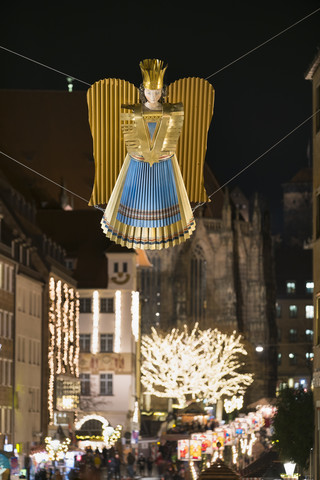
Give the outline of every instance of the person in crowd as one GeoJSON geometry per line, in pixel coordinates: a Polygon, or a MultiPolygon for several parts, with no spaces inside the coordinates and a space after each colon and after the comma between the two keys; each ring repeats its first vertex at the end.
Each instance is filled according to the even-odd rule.
{"type": "Polygon", "coordinates": [[[128,475],[130,478],[134,478],[134,468],[135,458],[131,451],[129,452],[127,456],[127,471],[128,475]]]}
{"type": "Polygon", "coordinates": [[[151,455],[149,455],[146,461],[147,466],[148,476],[151,476],[152,475],[153,465],[153,459],[151,455]]]}
{"type": "Polygon", "coordinates": [[[145,465],[146,461],[144,456],[143,453],[140,453],[138,459],[137,463],[138,463],[140,475],[143,476],[144,476],[145,470],[145,465]]]}

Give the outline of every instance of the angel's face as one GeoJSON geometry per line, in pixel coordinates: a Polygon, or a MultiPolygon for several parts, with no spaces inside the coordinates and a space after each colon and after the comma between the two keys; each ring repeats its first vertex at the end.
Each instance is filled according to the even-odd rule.
{"type": "Polygon", "coordinates": [[[153,90],[152,90],[145,88],[144,92],[145,94],[145,96],[148,102],[152,104],[157,103],[161,97],[162,91],[161,89],[153,90]]]}

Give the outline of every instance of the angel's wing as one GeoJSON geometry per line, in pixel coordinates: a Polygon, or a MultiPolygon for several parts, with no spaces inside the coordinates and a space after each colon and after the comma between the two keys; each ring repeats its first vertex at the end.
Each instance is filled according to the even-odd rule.
{"type": "MultiPolygon", "coordinates": [[[[120,171],[126,152],[123,136],[121,135],[120,114],[122,104],[133,104],[138,102],[138,89],[128,81],[110,78],[99,81],[93,84],[89,89],[87,93],[87,98],[89,114],[89,122],[93,139],[93,149],[95,165],[95,175],[94,184],[90,200],[89,205],[96,205],[107,204],[120,171]]],[[[122,110],[122,112],[129,112],[129,110],[122,110]]]]}
{"type": "Polygon", "coordinates": [[[207,146],[207,137],[209,128],[213,114],[214,98],[214,90],[211,84],[203,79],[190,77],[178,80],[168,86],[168,102],[173,103],[183,102],[184,108],[184,124],[177,148],[177,156],[189,199],[192,202],[200,202],[207,201],[208,197],[204,187],[203,170],[204,163],[207,146]]]}

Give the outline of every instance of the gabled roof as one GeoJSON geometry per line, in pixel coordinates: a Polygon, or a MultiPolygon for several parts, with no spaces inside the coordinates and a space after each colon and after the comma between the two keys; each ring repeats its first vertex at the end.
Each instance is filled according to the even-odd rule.
{"type": "Polygon", "coordinates": [[[320,64],[320,49],[319,49],[313,60],[310,65],[305,75],[305,79],[308,80],[312,80],[315,72],[319,66],[320,64]]]}

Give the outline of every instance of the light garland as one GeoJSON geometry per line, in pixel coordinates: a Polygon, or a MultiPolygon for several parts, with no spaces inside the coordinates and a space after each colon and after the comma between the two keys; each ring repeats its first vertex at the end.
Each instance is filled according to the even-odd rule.
{"type": "Polygon", "coordinates": [[[121,345],[121,291],[117,290],[115,294],[115,334],[114,349],[115,353],[120,353],[121,345]]]}
{"type": "Polygon", "coordinates": [[[228,414],[234,411],[235,410],[240,410],[243,406],[243,396],[238,397],[234,396],[230,399],[225,399],[224,402],[224,408],[226,413],[228,414]]]}
{"type": "Polygon", "coordinates": [[[132,420],[132,422],[138,424],[139,422],[139,406],[138,401],[135,401],[134,404],[134,410],[132,420]]]}
{"type": "Polygon", "coordinates": [[[241,335],[236,336],[235,332],[231,335],[223,334],[216,329],[200,330],[197,323],[189,335],[186,325],[183,331],[174,329],[166,335],[160,334],[153,327],[151,335],[143,335],[141,345],[142,364],[141,369],[141,382],[145,388],[145,394],[166,398],[176,398],[180,407],[184,407],[189,399],[207,400],[211,403],[215,403],[224,397],[231,397],[236,393],[244,393],[247,386],[253,382],[253,375],[239,373],[239,368],[243,365],[239,360],[239,356],[248,354],[241,342],[241,335]]]}
{"type": "Polygon", "coordinates": [[[55,380],[57,375],[64,373],[79,376],[79,297],[77,292],[65,283],[62,285],[61,280],[56,281],[52,275],[49,280],[49,305],[48,328],[49,337],[48,340],[48,365],[49,369],[48,390],[48,401],[49,423],[53,424],[54,416],[54,408],[55,380]]]}
{"type": "Polygon", "coordinates": [[[57,351],[56,355],[57,361],[57,367],[56,372],[57,374],[62,373],[62,361],[61,357],[62,357],[61,353],[62,343],[62,334],[61,311],[61,305],[62,301],[61,294],[61,280],[59,280],[56,284],[56,337],[57,351]]]}
{"type": "Polygon", "coordinates": [[[131,312],[132,320],[131,325],[132,329],[132,333],[137,343],[139,340],[139,292],[137,291],[132,291],[131,296],[131,312]]]}
{"type": "Polygon", "coordinates": [[[99,293],[96,289],[93,293],[93,317],[92,338],[92,352],[94,355],[98,353],[99,349],[99,313],[100,315],[99,306],[99,293]]]}
{"type": "Polygon", "coordinates": [[[118,425],[114,428],[110,426],[108,421],[105,417],[98,415],[94,414],[92,415],[88,415],[82,418],[76,422],[75,427],[78,432],[85,423],[90,420],[99,420],[102,424],[102,436],[85,436],[77,435],[77,440],[89,440],[104,441],[105,445],[112,446],[121,438],[122,426],[118,425]]]}
{"type": "Polygon", "coordinates": [[[237,449],[235,445],[233,445],[232,448],[232,462],[233,464],[237,464],[238,454],[237,449]]]}

